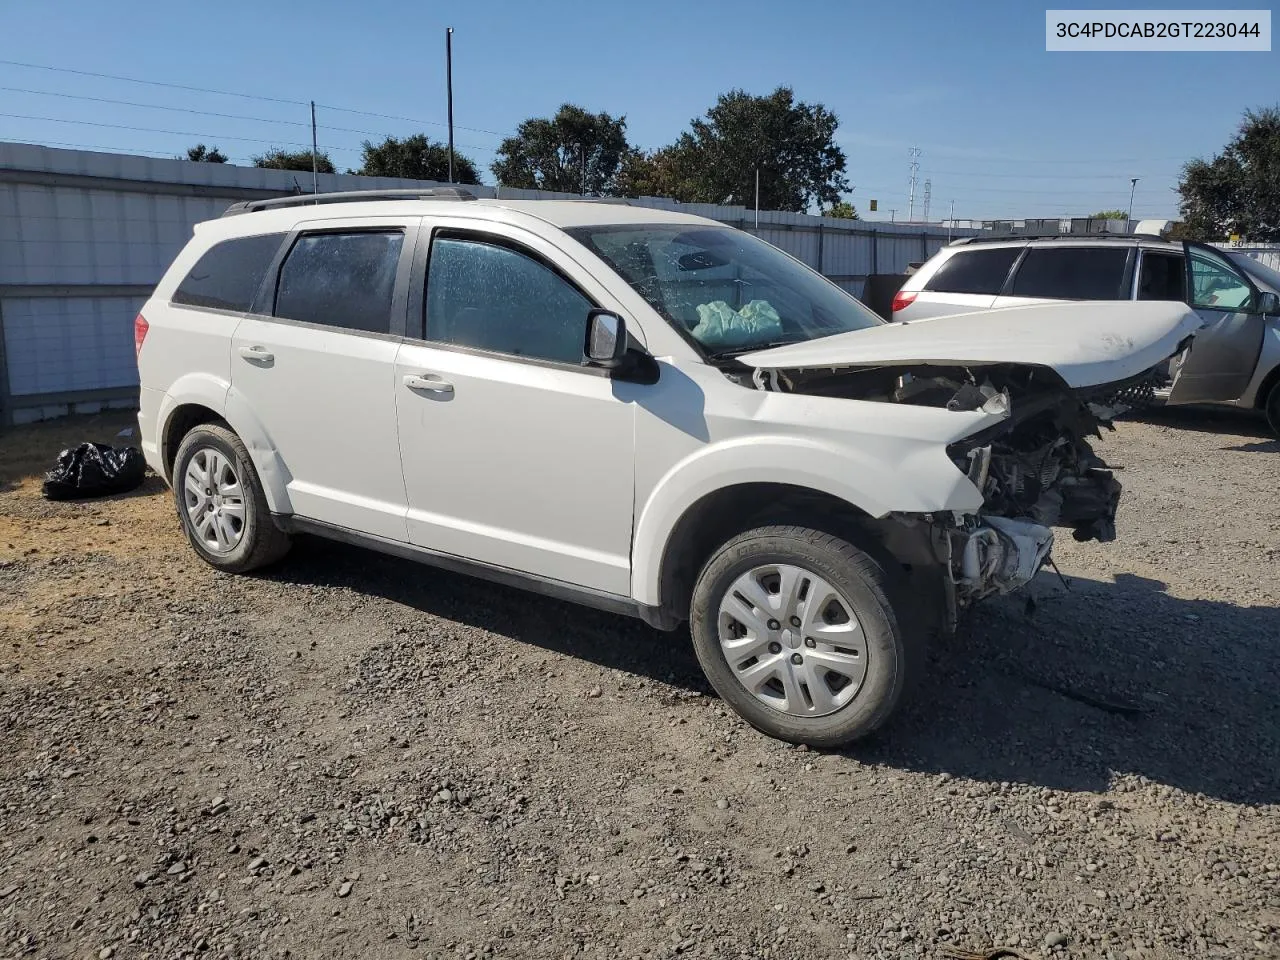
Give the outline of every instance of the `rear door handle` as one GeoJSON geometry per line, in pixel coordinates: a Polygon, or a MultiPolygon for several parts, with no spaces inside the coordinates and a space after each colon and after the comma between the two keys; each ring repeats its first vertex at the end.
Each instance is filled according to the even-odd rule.
{"type": "Polygon", "coordinates": [[[238,351],[241,357],[249,361],[267,364],[274,362],[274,355],[263,347],[259,346],[241,346],[238,351]]]}
{"type": "Polygon", "coordinates": [[[418,375],[406,375],[403,379],[404,385],[410,389],[451,395],[454,391],[454,385],[433,374],[420,374],[418,375]]]}

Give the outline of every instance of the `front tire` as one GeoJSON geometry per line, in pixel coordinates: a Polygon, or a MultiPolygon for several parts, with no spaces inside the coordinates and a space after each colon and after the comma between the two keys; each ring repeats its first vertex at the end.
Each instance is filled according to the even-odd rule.
{"type": "Polygon", "coordinates": [[[201,424],[186,434],[177,451],[174,463],[172,486],[180,522],[189,541],[201,558],[211,565],[226,572],[243,573],[265,566],[283,557],[290,549],[290,537],[273,523],[261,483],[245,446],[238,436],[228,428],[215,424],[201,424]]]}
{"type": "Polygon", "coordinates": [[[1268,422],[1275,435],[1280,436],[1280,379],[1274,384],[1270,389],[1266,401],[1265,411],[1268,422]]]}
{"type": "Polygon", "coordinates": [[[751,726],[776,739],[823,748],[838,747],[870,734],[888,719],[917,668],[922,640],[904,631],[895,612],[885,571],[870,555],[837,536],[802,526],[768,526],[744,532],[726,543],[704,567],[693,592],[689,621],[695,652],[711,685],[751,726]]]}

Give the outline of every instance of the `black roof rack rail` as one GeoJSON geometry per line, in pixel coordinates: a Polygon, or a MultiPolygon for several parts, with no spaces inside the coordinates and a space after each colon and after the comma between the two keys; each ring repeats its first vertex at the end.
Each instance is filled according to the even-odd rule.
{"type": "Polygon", "coordinates": [[[396,189],[336,192],[315,194],[300,194],[262,200],[244,201],[232,204],[221,216],[229,216],[264,210],[335,203],[389,200],[419,200],[430,199],[466,201],[477,199],[473,193],[461,187],[446,186],[416,189],[396,189]]]}
{"type": "Polygon", "coordinates": [[[961,245],[975,243],[1044,240],[1083,241],[1114,240],[1152,240],[1168,242],[1168,238],[1153,234],[1127,233],[1101,233],[1083,234],[1079,233],[1039,234],[998,234],[963,237],[952,241],[951,245],[961,245]]]}

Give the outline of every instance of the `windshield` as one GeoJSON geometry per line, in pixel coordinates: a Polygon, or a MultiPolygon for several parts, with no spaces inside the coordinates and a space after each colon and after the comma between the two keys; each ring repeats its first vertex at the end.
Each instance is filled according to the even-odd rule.
{"type": "Polygon", "coordinates": [[[1256,282],[1280,295],[1280,272],[1254,258],[1242,253],[1231,252],[1227,255],[1256,282]]]}
{"type": "Polygon", "coordinates": [[[580,227],[566,231],[604,260],[658,312],[710,356],[727,356],[772,346],[811,340],[883,324],[883,320],[841,289],[771,245],[747,233],[727,227],[709,227],[672,224],[637,224],[633,225],[580,227]]]}

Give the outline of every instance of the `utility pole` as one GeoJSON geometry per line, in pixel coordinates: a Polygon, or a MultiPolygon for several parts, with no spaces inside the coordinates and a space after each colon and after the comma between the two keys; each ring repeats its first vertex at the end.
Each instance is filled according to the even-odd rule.
{"type": "Polygon", "coordinates": [[[953,198],[950,203],[950,215],[948,223],[948,243],[950,243],[952,238],[952,233],[955,223],[954,213],[955,203],[953,198]]]}
{"type": "MultiPolygon", "coordinates": [[[[312,150],[313,197],[318,195],[318,163],[317,156],[318,152],[317,141],[317,133],[315,109],[315,101],[310,101],[311,116],[312,150]]],[[[318,199],[314,202],[318,203],[318,199]]]]}
{"type": "Polygon", "coordinates": [[[913,221],[914,211],[915,193],[918,180],[919,158],[921,151],[919,147],[911,147],[908,152],[910,159],[909,202],[908,221],[913,221]]]}
{"type": "Polygon", "coordinates": [[[448,183],[454,183],[454,134],[453,111],[452,78],[452,64],[451,41],[453,30],[452,26],[446,29],[446,62],[448,137],[448,183]]]}
{"type": "Polygon", "coordinates": [[[754,225],[758,233],[759,221],[760,188],[759,175],[759,166],[757,165],[755,169],[755,193],[754,204],[755,210],[754,225]]]}
{"type": "Polygon", "coordinates": [[[1131,178],[1131,192],[1128,213],[1128,218],[1126,224],[1126,228],[1128,231],[1131,227],[1133,216],[1132,214],[1134,198],[1134,193],[1136,188],[1136,184],[1142,178],[1131,178]]]}
{"type": "Polygon", "coordinates": [[[890,209],[891,219],[891,223],[895,222],[896,209],[892,208],[890,209]]]}
{"type": "Polygon", "coordinates": [[[923,218],[926,224],[929,222],[929,214],[931,198],[931,179],[926,179],[924,184],[923,205],[923,218]]]}

